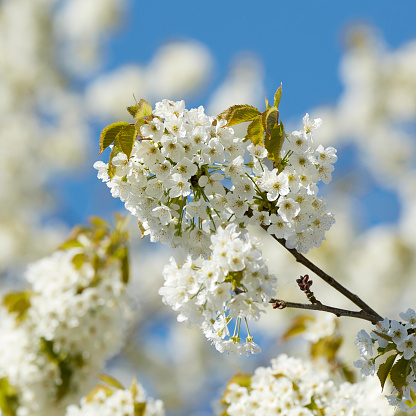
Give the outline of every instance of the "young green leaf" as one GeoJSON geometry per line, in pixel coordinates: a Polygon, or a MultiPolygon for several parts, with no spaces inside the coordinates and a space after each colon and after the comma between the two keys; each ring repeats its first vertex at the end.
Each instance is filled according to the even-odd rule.
{"type": "Polygon", "coordinates": [[[111,227],[109,223],[102,218],[100,217],[94,216],[89,218],[89,221],[94,227],[99,228],[110,229],[111,227]]]}
{"type": "Polygon", "coordinates": [[[282,122],[278,123],[271,129],[270,140],[266,137],[264,141],[264,145],[268,152],[268,158],[274,161],[278,162],[280,158],[280,154],[285,138],[285,134],[282,122]]]}
{"type": "Polygon", "coordinates": [[[392,342],[391,342],[384,348],[378,347],[377,350],[380,354],[384,354],[390,351],[395,350],[396,350],[396,345],[392,342]]]}
{"type": "Polygon", "coordinates": [[[124,254],[121,259],[121,264],[122,280],[124,284],[128,284],[129,280],[130,273],[129,268],[129,264],[128,249],[126,246],[123,251],[124,254]]]}
{"type": "Polygon", "coordinates": [[[276,107],[270,107],[269,109],[262,113],[262,124],[263,128],[265,131],[268,138],[270,139],[271,135],[271,132],[273,128],[277,123],[278,122],[279,112],[276,107]]]}
{"type": "Polygon", "coordinates": [[[100,374],[96,376],[102,381],[110,386],[115,387],[113,388],[124,390],[124,386],[117,380],[113,377],[109,375],[105,374],[100,374]]]}
{"type": "Polygon", "coordinates": [[[56,398],[58,401],[64,398],[69,391],[70,391],[73,374],[73,369],[68,359],[63,359],[65,360],[59,361],[58,366],[60,374],[60,383],[56,385],[56,398]]]}
{"type": "Polygon", "coordinates": [[[313,397],[312,396],[311,401],[308,405],[305,405],[305,407],[313,411],[315,411],[317,416],[324,416],[324,410],[323,408],[319,408],[315,401],[313,397]]]}
{"type": "Polygon", "coordinates": [[[6,378],[0,378],[0,410],[4,416],[16,416],[16,413],[19,406],[18,396],[17,389],[9,384],[7,376],[6,378]]]}
{"type": "Polygon", "coordinates": [[[136,137],[137,135],[136,129],[134,125],[127,125],[122,128],[119,132],[116,137],[124,154],[126,154],[127,158],[129,159],[131,155],[136,137]]]}
{"type": "Polygon", "coordinates": [[[115,141],[116,137],[122,128],[129,125],[129,123],[123,121],[119,121],[119,122],[114,123],[107,126],[103,129],[100,135],[100,151],[98,155],[100,154],[115,141]]]}
{"type": "Polygon", "coordinates": [[[72,258],[72,262],[75,268],[75,269],[80,270],[82,267],[86,259],[85,257],[85,253],[78,253],[72,258]]]}
{"type": "Polygon", "coordinates": [[[282,91],[282,83],[281,85],[277,90],[274,97],[274,107],[278,108],[281,99],[282,91]]]}
{"type": "Polygon", "coordinates": [[[152,109],[151,105],[146,101],[147,100],[141,99],[138,104],[139,108],[135,118],[143,118],[152,115],[152,109]]]}
{"type": "Polygon", "coordinates": [[[137,397],[136,396],[138,392],[138,385],[137,380],[138,379],[134,378],[131,383],[129,387],[129,389],[131,392],[133,397],[137,397]]]}
{"type": "Polygon", "coordinates": [[[373,331],[375,334],[384,339],[390,342],[392,341],[392,337],[382,333],[381,332],[373,331]]]}
{"type": "Polygon", "coordinates": [[[327,361],[331,362],[335,360],[338,351],[342,344],[343,338],[335,335],[331,335],[320,339],[315,343],[311,344],[310,354],[312,358],[316,359],[319,357],[325,357],[327,361]]]}
{"type": "Polygon", "coordinates": [[[21,292],[19,293],[11,293],[6,295],[3,300],[2,305],[7,309],[9,313],[16,313],[16,318],[19,323],[26,317],[27,312],[31,305],[31,296],[34,294],[31,292],[21,292]]]}
{"type": "Polygon", "coordinates": [[[391,369],[390,373],[390,377],[392,381],[395,388],[396,388],[400,393],[405,383],[408,371],[409,365],[409,360],[407,360],[402,357],[402,358],[395,363],[391,369]]]}
{"type": "Polygon", "coordinates": [[[139,106],[137,102],[134,106],[130,106],[126,107],[127,110],[131,116],[135,119],[136,117],[136,115],[139,109],[139,106]]]}
{"type": "Polygon", "coordinates": [[[265,101],[266,109],[267,111],[270,107],[269,100],[268,102],[267,96],[265,93],[265,101]]]}
{"type": "Polygon", "coordinates": [[[118,140],[117,139],[114,143],[114,145],[110,154],[110,156],[108,166],[108,174],[111,180],[113,178],[116,172],[116,169],[114,165],[112,165],[112,161],[115,156],[119,153],[123,151],[118,140]]]}
{"type": "Polygon", "coordinates": [[[71,239],[67,241],[60,245],[58,249],[61,250],[66,250],[72,248],[80,248],[84,247],[82,243],[81,243],[76,239],[71,239]]]}
{"type": "Polygon", "coordinates": [[[145,124],[145,119],[141,118],[137,120],[135,124],[136,134],[139,136],[144,137],[141,134],[140,130],[141,126],[145,124]]]}
{"type": "Polygon", "coordinates": [[[227,389],[231,384],[235,383],[242,387],[250,388],[248,387],[250,387],[252,375],[251,374],[243,373],[237,373],[228,381],[227,385],[227,389]]]}
{"type": "Polygon", "coordinates": [[[259,115],[261,114],[259,110],[252,106],[248,105],[235,105],[220,113],[217,117],[217,119],[223,119],[227,120],[226,128],[243,122],[252,121],[259,115]]]}
{"type": "Polygon", "coordinates": [[[139,403],[134,403],[134,416],[143,416],[145,415],[146,407],[146,402],[141,402],[139,403]]]}
{"type": "Polygon", "coordinates": [[[85,399],[87,403],[91,402],[94,400],[94,396],[100,391],[103,391],[107,397],[111,396],[114,392],[110,387],[103,385],[97,385],[92,391],[85,396],[85,399]]]}
{"type": "Polygon", "coordinates": [[[254,145],[259,145],[263,146],[264,131],[263,128],[262,124],[259,118],[257,118],[254,120],[248,125],[247,132],[248,137],[253,144],[254,145]]]}
{"type": "Polygon", "coordinates": [[[391,369],[398,354],[396,354],[388,357],[386,361],[380,365],[378,370],[377,373],[378,378],[379,378],[382,389],[383,391],[385,383],[389,373],[390,373],[391,369]]]}
{"type": "Polygon", "coordinates": [[[291,325],[282,336],[281,341],[286,341],[289,339],[299,335],[305,331],[307,327],[307,323],[315,320],[313,316],[309,315],[300,315],[292,319],[292,323],[291,325]]]}
{"type": "Polygon", "coordinates": [[[129,106],[128,105],[127,110],[134,119],[138,119],[146,117],[150,115],[152,115],[152,108],[150,104],[145,100],[141,99],[138,104],[137,101],[134,106],[129,106]]]}

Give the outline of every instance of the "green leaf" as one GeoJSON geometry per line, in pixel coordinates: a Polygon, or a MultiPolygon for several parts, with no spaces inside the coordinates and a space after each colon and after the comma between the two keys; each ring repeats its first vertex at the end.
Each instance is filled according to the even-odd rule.
{"type": "Polygon", "coordinates": [[[80,270],[85,262],[86,258],[85,257],[85,253],[79,253],[73,256],[75,257],[72,258],[72,262],[74,266],[77,270],[80,270]]]}
{"type": "Polygon", "coordinates": [[[220,113],[217,117],[217,119],[223,119],[227,120],[226,128],[240,123],[254,120],[257,116],[261,114],[259,110],[252,106],[248,105],[235,105],[220,113]]]}
{"type": "Polygon", "coordinates": [[[271,107],[267,98],[267,96],[265,93],[265,100],[266,110],[267,110],[271,107]]]}
{"type": "Polygon", "coordinates": [[[7,309],[9,313],[16,313],[16,320],[19,322],[23,321],[27,314],[27,312],[31,305],[31,296],[34,294],[31,292],[21,292],[19,293],[13,293],[7,294],[4,298],[2,303],[7,309]]]}
{"type": "Polygon", "coordinates": [[[107,126],[102,130],[100,137],[100,151],[98,155],[100,154],[115,141],[116,137],[122,128],[129,125],[129,123],[123,121],[119,121],[119,122],[114,123],[107,126]]]}
{"type": "Polygon", "coordinates": [[[146,402],[142,402],[138,403],[134,403],[134,416],[144,416],[146,409],[146,402]]]}
{"type": "Polygon", "coordinates": [[[264,146],[263,141],[264,136],[264,132],[262,124],[259,118],[258,118],[254,120],[248,125],[247,132],[248,137],[253,144],[254,145],[259,145],[264,146]]]}
{"type": "Polygon", "coordinates": [[[126,154],[127,158],[129,159],[131,155],[136,137],[137,136],[136,129],[134,125],[127,125],[122,128],[117,135],[116,138],[119,143],[122,150],[124,154],[126,154]]]}
{"type": "Polygon", "coordinates": [[[48,358],[50,362],[55,364],[59,370],[60,384],[55,384],[56,390],[56,400],[60,400],[64,398],[73,387],[71,384],[74,371],[72,370],[77,367],[82,367],[84,363],[81,355],[70,356],[68,352],[62,351],[58,353],[54,350],[54,345],[53,341],[47,340],[44,338],[40,338],[40,351],[48,358]]]}
{"type": "Polygon", "coordinates": [[[279,112],[276,107],[270,107],[269,109],[262,113],[262,124],[263,128],[265,131],[268,138],[270,139],[271,135],[271,132],[274,126],[277,125],[278,118],[279,114],[279,112]]]}
{"type": "Polygon", "coordinates": [[[315,411],[317,416],[324,416],[324,410],[323,408],[319,408],[316,403],[313,397],[312,396],[311,401],[308,405],[304,406],[312,411],[315,411]]]}
{"type": "Polygon", "coordinates": [[[143,137],[140,130],[141,126],[145,124],[145,120],[142,118],[141,118],[137,120],[135,124],[135,127],[137,135],[143,137]]]}
{"type": "Polygon", "coordinates": [[[282,91],[282,83],[281,85],[277,90],[274,97],[274,107],[278,108],[281,99],[282,91]]]}
{"type": "Polygon", "coordinates": [[[123,255],[121,258],[121,265],[122,281],[124,284],[128,284],[129,282],[130,271],[129,270],[129,262],[128,249],[126,246],[123,251],[123,255]]]}
{"type": "Polygon", "coordinates": [[[143,118],[152,115],[152,107],[146,100],[142,99],[139,102],[139,107],[137,115],[136,113],[136,118],[143,118]]]}
{"type": "Polygon", "coordinates": [[[407,360],[402,357],[402,358],[395,363],[391,369],[390,373],[390,377],[392,381],[395,388],[400,392],[401,392],[406,380],[408,369],[409,360],[407,360]]]}
{"type": "Polygon", "coordinates": [[[85,396],[85,399],[87,403],[91,402],[94,400],[94,396],[100,391],[102,391],[106,394],[106,398],[107,397],[111,396],[114,392],[110,387],[103,385],[97,385],[92,391],[85,396]]]}
{"type": "Polygon", "coordinates": [[[340,363],[341,366],[340,371],[343,376],[344,376],[345,380],[352,384],[354,384],[356,381],[356,374],[354,370],[352,369],[350,365],[340,363]]]}
{"type": "Polygon", "coordinates": [[[52,362],[56,363],[58,359],[58,355],[54,352],[53,347],[53,341],[47,340],[45,338],[41,338],[40,341],[40,348],[41,352],[45,353],[49,360],[52,362]]]}
{"type": "Polygon", "coordinates": [[[309,315],[300,315],[298,316],[292,320],[292,324],[291,325],[282,336],[281,341],[286,341],[289,339],[299,335],[300,334],[305,331],[307,326],[307,322],[312,322],[315,320],[313,316],[309,315]]]}
{"type": "Polygon", "coordinates": [[[311,358],[316,359],[319,357],[324,357],[330,362],[335,360],[337,352],[341,346],[343,341],[342,337],[338,336],[330,335],[332,336],[325,337],[316,342],[311,345],[311,358]]]}
{"type": "Polygon", "coordinates": [[[264,140],[265,147],[268,152],[268,158],[276,162],[280,161],[280,155],[283,144],[285,139],[285,135],[284,128],[282,122],[274,126],[271,131],[271,135],[270,139],[266,137],[264,140]]]}
{"type": "Polygon", "coordinates": [[[378,370],[377,373],[378,378],[379,378],[382,389],[383,390],[387,378],[391,370],[395,360],[398,354],[396,354],[388,357],[386,361],[380,365],[378,370]]]}
{"type": "Polygon", "coordinates": [[[65,397],[70,390],[73,373],[73,370],[68,358],[67,358],[59,362],[58,366],[60,371],[60,377],[61,381],[60,384],[56,385],[57,390],[56,393],[56,397],[58,401],[65,397]]]}
{"type": "Polygon", "coordinates": [[[18,399],[17,389],[9,384],[8,378],[0,378],[0,408],[3,416],[16,416],[16,413],[19,406],[18,399]]]}
{"type": "Polygon", "coordinates": [[[390,342],[385,348],[378,347],[377,350],[380,354],[384,354],[390,351],[395,350],[396,350],[396,345],[394,343],[390,342]]]}
{"type": "Polygon", "coordinates": [[[242,373],[238,373],[231,378],[227,384],[227,389],[230,384],[235,383],[242,387],[246,387],[246,388],[250,387],[252,374],[242,373]]]}
{"type": "Polygon", "coordinates": [[[138,385],[137,380],[138,379],[134,378],[131,383],[129,387],[130,392],[131,391],[133,398],[135,398],[137,394],[138,390],[138,385]]]}
{"type": "Polygon", "coordinates": [[[65,242],[59,246],[58,250],[66,250],[72,248],[83,248],[84,246],[76,239],[72,239],[65,242]]]}
{"type": "Polygon", "coordinates": [[[113,147],[112,152],[111,150],[108,166],[108,174],[111,180],[113,178],[116,172],[116,169],[114,165],[112,165],[112,161],[115,156],[119,153],[122,152],[122,149],[118,141],[119,140],[116,140],[113,147]]]}
{"type": "Polygon", "coordinates": [[[111,376],[106,374],[101,374],[97,375],[97,379],[98,378],[105,383],[117,389],[119,389],[124,390],[124,386],[117,380],[111,376]]]}
{"type": "Polygon", "coordinates": [[[126,106],[127,110],[131,116],[135,119],[139,108],[138,103],[137,102],[134,106],[126,106]]]}
{"type": "Polygon", "coordinates": [[[373,331],[375,334],[384,339],[390,342],[392,341],[392,337],[382,333],[375,331],[373,331]]]}
{"type": "Polygon", "coordinates": [[[89,222],[95,227],[103,228],[109,230],[110,228],[110,224],[102,218],[95,216],[89,218],[89,222]]]}
{"type": "Polygon", "coordinates": [[[146,100],[142,99],[140,101],[133,106],[129,106],[128,105],[127,110],[134,119],[138,119],[146,117],[152,115],[152,107],[146,100]]]}

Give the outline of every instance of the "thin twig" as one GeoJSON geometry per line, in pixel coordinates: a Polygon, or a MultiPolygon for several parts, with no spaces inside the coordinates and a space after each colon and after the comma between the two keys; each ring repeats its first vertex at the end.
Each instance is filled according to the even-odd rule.
{"type": "Polygon", "coordinates": [[[270,299],[269,303],[273,304],[273,308],[276,309],[293,308],[313,310],[322,311],[332,313],[339,317],[341,316],[352,317],[369,321],[375,325],[378,319],[372,314],[368,314],[367,312],[363,311],[352,311],[333,307],[321,304],[305,304],[292,302],[288,302],[283,300],[277,299],[270,299]]]}
{"type": "Polygon", "coordinates": [[[300,276],[300,278],[295,280],[297,283],[301,291],[303,291],[307,297],[309,301],[313,304],[320,304],[322,303],[318,300],[317,300],[314,294],[311,290],[310,287],[312,286],[313,282],[309,277],[310,276],[306,275],[304,276],[300,276]]]}
{"type": "MultiPolygon", "coordinates": [[[[306,267],[313,272],[336,290],[342,294],[366,313],[367,315],[372,317],[371,320],[380,321],[384,319],[360,298],[356,295],[347,289],[332,277],[330,276],[314,264],[301,254],[294,249],[290,249],[286,247],[286,240],[282,238],[278,238],[272,234],[272,237],[284,247],[288,251],[295,257],[296,261],[302,264],[306,267]]],[[[267,231],[268,226],[262,224],[261,227],[267,231]]]]}

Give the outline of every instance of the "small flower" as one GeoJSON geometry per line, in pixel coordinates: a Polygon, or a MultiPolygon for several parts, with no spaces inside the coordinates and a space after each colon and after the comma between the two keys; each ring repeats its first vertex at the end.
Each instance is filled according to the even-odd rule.
{"type": "Polygon", "coordinates": [[[353,362],[354,367],[359,368],[362,376],[373,376],[375,373],[375,365],[373,361],[368,359],[360,360],[362,359],[353,362]]]}
{"type": "Polygon", "coordinates": [[[279,208],[277,213],[281,216],[284,221],[288,222],[300,212],[300,208],[299,203],[290,198],[288,198],[282,197],[284,198],[280,198],[277,204],[279,208]]]}
{"type": "Polygon", "coordinates": [[[399,316],[404,320],[408,322],[407,326],[406,324],[406,329],[411,328],[416,328],[416,314],[414,310],[410,308],[404,313],[400,313],[399,316]]]}
{"type": "Polygon", "coordinates": [[[360,356],[365,358],[368,356],[372,356],[372,348],[374,347],[374,343],[369,335],[365,330],[360,330],[356,337],[355,344],[358,348],[360,353],[360,356]]]}
{"type": "Polygon", "coordinates": [[[414,334],[409,334],[405,339],[397,344],[397,350],[404,353],[403,354],[404,359],[409,360],[414,357],[416,350],[416,335],[414,334]]]}
{"type": "Polygon", "coordinates": [[[170,188],[169,195],[169,196],[173,198],[183,196],[187,196],[191,193],[190,186],[189,182],[181,175],[177,173],[174,173],[169,180],[166,180],[165,184],[167,188],[170,188]]]}
{"type": "Polygon", "coordinates": [[[407,331],[404,326],[397,321],[393,320],[392,320],[390,325],[390,329],[388,335],[392,337],[393,341],[396,345],[401,342],[405,339],[407,335],[407,331]]]}
{"type": "Polygon", "coordinates": [[[304,127],[304,129],[306,133],[307,134],[312,132],[312,130],[316,129],[322,124],[322,120],[320,118],[316,118],[311,121],[310,121],[308,112],[306,114],[303,119],[304,127]]]}

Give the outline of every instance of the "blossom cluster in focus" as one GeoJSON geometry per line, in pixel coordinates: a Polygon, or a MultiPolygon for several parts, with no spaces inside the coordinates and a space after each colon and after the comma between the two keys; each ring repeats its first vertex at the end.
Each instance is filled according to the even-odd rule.
{"type": "Polygon", "coordinates": [[[393,385],[392,395],[385,396],[391,405],[399,407],[401,411],[408,411],[414,406],[416,395],[416,335],[415,331],[416,327],[416,314],[414,310],[409,308],[405,313],[399,313],[404,323],[386,318],[376,324],[376,328],[369,335],[365,330],[361,330],[357,335],[355,343],[359,350],[360,354],[360,359],[354,362],[354,366],[361,369],[361,374],[364,376],[374,375],[377,369],[377,374],[383,388],[389,374],[393,385]],[[384,363],[375,362],[380,356],[384,359],[384,363]]]}
{"type": "Polygon", "coordinates": [[[211,236],[211,254],[209,259],[199,259],[194,262],[190,256],[185,264],[178,266],[173,258],[164,270],[165,285],[158,291],[163,297],[163,302],[171,306],[174,310],[179,312],[178,321],[185,321],[190,327],[196,325],[202,329],[205,335],[215,346],[221,352],[228,351],[240,354],[259,353],[260,349],[249,332],[247,320],[251,319],[258,320],[263,309],[274,295],[277,279],[268,273],[266,262],[262,258],[259,242],[256,238],[249,238],[248,233],[242,238],[235,224],[229,224],[225,229],[219,228],[216,234],[211,236]],[[246,342],[241,344],[240,330],[242,324],[242,330],[247,332],[246,342]],[[228,327],[235,318],[234,331],[231,335],[228,327]]]}
{"type": "Polygon", "coordinates": [[[164,101],[156,103],[152,114],[142,119],[135,132],[140,138],[133,142],[131,154],[126,154],[121,145],[125,139],[122,135],[116,136],[109,163],[97,162],[93,165],[98,171],[98,177],[108,184],[113,196],[120,198],[131,213],[138,218],[142,232],[154,242],[170,243],[174,247],[181,246],[195,256],[208,254],[210,235],[223,225],[234,223],[243,229],[249,224],[262,224],[268,227],[269,233],[287,240],[287,246],[304,253],[314,246],[320,246],[326,232],[334,222],[333,215],[328,212],[325,200],[318,195],[318,181],[329,183],[337,156],[334,148],[313,145],[312,131],[319,127],[320,119],[310,120],[308,114],[304,118],[304,128],[284,137],[280,166],[270,169],[267,148],[235,136],[233,128],[227,126],[227,120],[206,116],[202,106],[196,109],[186,110],[184,101],[164,101]]]}

